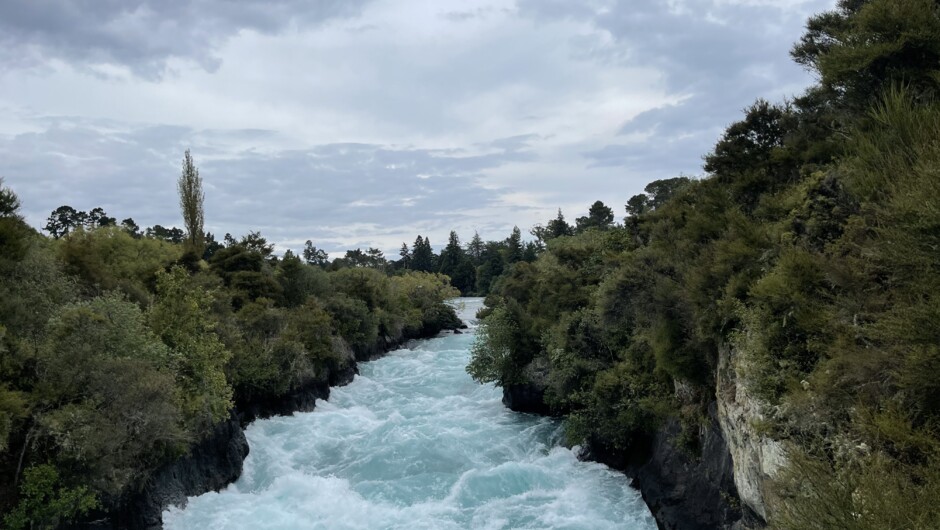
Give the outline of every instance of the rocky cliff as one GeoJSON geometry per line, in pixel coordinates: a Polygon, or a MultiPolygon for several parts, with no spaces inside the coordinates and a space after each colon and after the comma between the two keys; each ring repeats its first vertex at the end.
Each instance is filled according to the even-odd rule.
{"type": "Polygon", "coordinates": [[[780,442],[770,438],[760,432],[759,425],[767,421],[764,404],[749,391],[745,380],[741,375],[740,356],[730,346],[720,351],[716,393],[718,412],[717,417],[733,463],[735,484],[741,503],[759,517],[758,524],[767,519],[768,510],[772,509],[773,501],[769,486],[786,462],[784,451],[780,442]]]}
{"type": "MultiPolygon", "coordinates": [[[[740,362],[732,348],[728,347],[721,352],[714,396],[708,406],[707,415],[690,449],[678,442],[682,428],[677,420],[669,420],[648,438],[638,441],[627,451],[615,450],[590,441],[582,448],[581,457],[606,464],[631,476],[662,530],[755,529],[764,527],[768,512],[773,506],[770,483],[786,462],[782,445],[760,432],[759,427],[765,420],[765,406],[751,393],[740,374],[740,362]]],[[[548,415],[554,412],[543,402],[544,388],[536,377],[529,377],[529,382],[505,387],[503,391],[503,403],[512,410],[548,415]]],[[[685,399],[686,388],[676,383],[677,399],[685,399]]]]}

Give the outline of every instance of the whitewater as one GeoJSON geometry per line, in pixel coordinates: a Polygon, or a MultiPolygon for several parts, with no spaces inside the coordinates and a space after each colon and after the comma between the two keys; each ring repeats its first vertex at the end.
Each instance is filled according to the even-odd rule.
{"type": "Polygon", "coordinates": [[[471,326],[468,332],[419,341],[375,361],[359,364],[360,373],[350,385],[332,389],[329,401],[317,401],[315,411],[255,421],[245,431],[251,448],[241,478],[223,491],[191,498],[184,509],[171,508],[163,514],[166,529],[544,529],[617,529],[656,530],[655,522],[627,477],[600,464],[578,461],[573,450],[561,446],[563,430],[558,420],[513,412],[502,406],[500,390],[491,385],[478,385],[466,373],[479,299],[461,299],[457,302],[461,318],[471,326]]]}

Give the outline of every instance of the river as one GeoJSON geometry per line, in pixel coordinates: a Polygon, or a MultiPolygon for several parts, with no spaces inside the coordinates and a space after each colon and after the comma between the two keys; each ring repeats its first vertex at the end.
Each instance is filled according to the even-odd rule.
{"type": "Polygon", "coordinates": [[[473,338],[473,317],[482,299],[459,299],[461,317],[472,326],[469,332],[420,341],[375,361],[359,364],[360,373],[350,385],[332,389],[329,401],[318,401],[315,411],[256,421],[245,430],[251,448],[241,479],[222,491],[191,498],[185,509],[172,508],[163,513],[166,529],[461,529],[555,528],[562,529],[621,529],[656,530],[655,522],[627,477],[600,464],[578,461],[573,451],[561,446],[560,421],[512,412],[502,406],[499,388],[474,383],[465,371],[473,338]]]}

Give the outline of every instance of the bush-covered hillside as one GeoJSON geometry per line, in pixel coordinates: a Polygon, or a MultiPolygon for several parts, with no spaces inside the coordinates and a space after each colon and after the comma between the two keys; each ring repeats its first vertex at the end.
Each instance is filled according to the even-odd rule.
{"type": "MultiPolygon", "coordinates": [[[[181,456],[232,414],[233,406],[249,407],[258,402],[273,402],[292,392],[349,378],[356,358],[364,359],[408,338],[429,335],[459,323],[445,299],[458,295],[446,276],[404,270],[392,275],[369,268],[343,268],[329,272],[288,252],[279,259],[259,233],[237,240],[228,236],[225,246],[202,236],[201,190],[184,189],[187,168],[184,162],[180,196],[199,199],[182,207],[188,231],[156,227],[142,234],[131,218],[119,226],[102,212],[92,218],[67,206],[50,216],[52,239],[39,234],[21,219],[16,193],[0,184],[0,514],[3,528],[52,528],[97,510],[118,508],[161,465],[181,456]]],[[[191,178],[195,170],[187,153],[191,178]]]]}
{"type": "Polygon", "coordinates": [[[681,418],[693,453],[695,433],[715,395],[719,356],[734,355],[737,378],[761,400],[765,420],[754,428],[786,444],[789,465],[774,487],[779,500],[768,521],[779,528],[940,528],[940,290],[940,6],[933,0],[841,0],[836,10],[813,17],[791,55],[818,75],[819,83],[789,103],[756,102],[728,129],[705,159],[706,176],[698,181],[682,178],[654,182],[626,205],[628,215],[622,225],[604,225],[576,235],[553,238],[536,262],[515,264],[496,284],[487,302],[483,332],[468,371],[478,379],[504,385],[533,384],[546,388],[546,400],[566,416],[572,442],[584,440],[626,452],[668,418],[681,418]]]}

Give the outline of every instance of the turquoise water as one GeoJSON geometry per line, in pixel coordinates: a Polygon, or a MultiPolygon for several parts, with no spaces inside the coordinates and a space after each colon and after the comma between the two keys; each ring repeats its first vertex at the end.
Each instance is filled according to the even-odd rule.
{"type": "MultiPolygon", "coordinates": [[[[474,383],[465,372],[473,332],[421,341],[372,362],[359,364],[361,373],[349,386],[332,389],[329,402],[318,401],[316,411],[254,422],[246,429],[250,450],[241,479],[223,491],[192,498],[185,509],[172,508],[163,514],[166,529],[505,529],[509,528],[620,529],[655,530],[656,526],[643,502],[626,477],[599,464],[579,462],[572,451],[559,445],[561,433],[558,421],[509,411],[503,407],[499,389],[474,383]]],[[[482,301],[462,298],[461,317],[469,322],[482,301]]]]}

